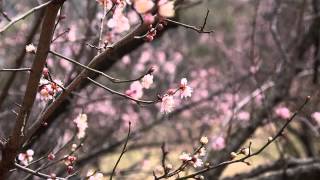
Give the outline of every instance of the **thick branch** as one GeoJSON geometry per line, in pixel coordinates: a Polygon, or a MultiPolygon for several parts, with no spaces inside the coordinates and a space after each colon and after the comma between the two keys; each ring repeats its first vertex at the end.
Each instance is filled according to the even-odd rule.
{"type": "Polygon", "coordinates": [[[46,9],[45,15],[42,26],[38,47],[32,67],[32,70],[28,81],[26,90],[22,105],[19,112],[17,117],[15,126],[10,138],[2,153],[2,160],[0,163],[0,179],[4,179],[6,175],[10,168],[12,168],[14,164],[14,160],[18,153],[19,148],[22,143],[22,138],[24,135],[24,131],[37,93],[38,87],[39,82],[42,74],[42,70],[45,65],[50,45],[54,30],[54,26],[56,17],[61,4],[59,3],[51,3],[46,9]]]}

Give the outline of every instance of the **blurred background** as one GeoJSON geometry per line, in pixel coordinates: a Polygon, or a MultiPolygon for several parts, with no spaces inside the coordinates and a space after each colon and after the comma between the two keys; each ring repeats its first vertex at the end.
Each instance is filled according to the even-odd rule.
{"type": "MultiPolygon", "coordinates": [[[[176,1],[176,12],[174,20],[200,28],[204,21],[207,9],[210,10],[205,29],[215,31],[209,34],[197,32],[169,22],[153,41],[125,45],[96,68],[114,77],[122,79],[132,79],[144,73],[151,67],[156,67],[153,84],[150,89],[144,90],[142,99],[153,99],[166,93],[168,89],[179,87],[181,78],[187,78],[189,86],[193,88],[193,96],[185,100],[175,97],[175,109],[169,114],[160,113],[160,104],[142,105],[112,94],[88,82],[83,82],[73,94],[60,107],[53,115],[49,124],[41,129],[21,150],[34,149],[34,159],[59,151],[56,156],[62,157],[69,152],[73,144],[84,144],[74,153],[77,158],[75,167],[78,172],[76,178],[85,177],[90,170],[102,172],[106,178],[109,177],[122,149],[128,130],[128,122],[131,122],[131,137],[128,144],[128,150],[124,155],[116,171],[115,179],[154,179],[152,172],[161,173],[161,145],[165,142],[168,153],[167,161],[176,169],[181,163],[179,157],[182,152],[192,152],[199,144],[199,139],[203,136],[208,136],[207,153],[202,160],[212,164],[229,160],[231,152],[235,152],[252,142],[252,150],[255,151],[267,142],[269,137],[273,137],[304,101],[307,96],[311,96],[311,100],[287,128],[282,136],[259,155],[249,159],[250,166],[244,163],[234,164],[204,173],[204,179],[270,179],[301,178],[314,179],[320,176],[319,149],[319,130],[320,122],[318,69],[319,65],[320,19],[319,14],[320,2],[316,0],[207,0],[191,1],[176,1]],[[88,126],[84,141],[73,138],[76,131],[74,121],[81,112],[88,115],[88,126]]],[[[59,37],[50,45],[52,50],[83,64],[88,64],[97,53],[97,49],[86,44],[98,44],[100,20],[103,11],[101,5],[93,0],[82,1],[67,0],[59,14],[61,19],[56,29],[54,37],[59,37]]],[[[0,68],[30,67],[35,55],[25,52],[25,45],[32,43],[37,46],[41,21],[44,13],[40,10],[16,24],[0,36],[0,68]]],[[[24,95],[29,72],[0,72],[0,137],[8,137],[14,125],[15,112],[24,95]]],[[[62,81],[65,88],[81,72],[82,68],[51,54],[47,60],[47,66],[53,79],[62,81]]],[[[123,13],[129,22],[130,30],[121,32],[107,23],[111,17],[107,15],[103,39],[110,44],[118,41],[138,25],[140,17],[128,6],[123,13]]],[[[12,18],[38,5],[42,1],[14,1],[2,0],[0,10],[12,18]]],[[[53,100],[44,102],[38,94],[29,122],[31,124],[53,100]]],[[[95,79],[108,87],[123,93],[130,88],[131,83],[115,84],[105,78],[96,76],[95,79]]],[[[61,162],[42,171],[48,173],[53,172],[62,176],[67,174],[65,163],[61,162]]],[[[11,178],[15,179],[25,177],[24,172],[12,172],[11,178]]],[[[9,23],[4,16],[0,16],[0,28],[9,23]]],[[[48,162],[43,160],[30,166],[35,169],[48,162]]],[[[194,172],[200,169],[189,167],[181,176],[194,172]]]]}

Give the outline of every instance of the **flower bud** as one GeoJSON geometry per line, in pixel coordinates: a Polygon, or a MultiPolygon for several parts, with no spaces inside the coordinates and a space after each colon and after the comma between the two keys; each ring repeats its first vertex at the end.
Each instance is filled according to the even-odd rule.
{"type": "Polygon", "coordinates": [[[232,159],[236,158],[237,157],[237,153],[233,152],[230,153],[232,159]]]}
{"type": "Polygon", "coordinates": [[[52,153],[51,152],[48,156],[48,160],[54,160],[55,159],[55,155],[52,153]]]}
{"type": "Polygon", "coordinates": [[[208,138],[206,136],[202,136],[204,137],[201,137],[200,142],[203,146],[204,145],[208,144],[208,138]]]}

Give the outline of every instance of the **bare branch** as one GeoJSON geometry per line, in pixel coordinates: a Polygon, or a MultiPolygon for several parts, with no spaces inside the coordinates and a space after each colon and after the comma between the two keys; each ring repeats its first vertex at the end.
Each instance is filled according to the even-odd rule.
{"type": "Polygon", "coordinates": [[[159,101],[158,97],[156,100],[149,101],[151,100],[141,100],[133,98],[132,97],[127,95],[114,90],[109,88],[94,80],[88,77],[86,78],[94,84],[104,89],[113,94],[119,95],[120,96],[131,100],[137,103],[138,104],[154,104],[158,102],[159,101]]]}
{"type": "Polygon", "coordinates": [[[11,20],[13,21],[10,21],[7,25],[0,29],[0,34],[1,34],[5,31],[10,27],[19,21],[25,18],[35,12],[43,8],[44,8],[53,2],[55,0],[50,0],[52,1],[49,1],[45,3],[33,8],[25,13],[16,17],[11,20]]]}
{"type": "Polygon", "coordinates": [[[117,167],[122,157],[127,150],[127,145],[130,137],[131,129],[131,122],[129,122],[129,124],[128,133],[126,138],[125,143],[122,150],[120,155],[114,167],[110,176],[110,180],[112,180],[112,178],[114,175],[117,167]]]}

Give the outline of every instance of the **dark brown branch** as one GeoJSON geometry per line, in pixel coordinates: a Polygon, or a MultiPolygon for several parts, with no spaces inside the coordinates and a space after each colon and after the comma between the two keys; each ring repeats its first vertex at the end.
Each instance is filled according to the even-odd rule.
{"type": "Polygon", "coordinates": [[[11,134],[11,136],[2,153],[2,159],[0,163],[0,179],[5,179],[8,172],[14,165],[14,160],[18,153],[19,148],[23,142],[23,138],[25,134],[26,125],[38,90],[38,85],[42,74],[42,70],[45,65],[48,52],[50,48],[50,44],[53,34],[53,29],[55,22],[56,17],[60,6],[61,0],[60,3],[52,3],[50,1],[46,3],[47,8],[46,10],[42,25],[42,29],[40,34],[39,45],[32,66],[32,70],[30,74],[24,98],[22,103],[22,107],[20,108],[19,113],[16,119],[16,123],[14,128],[11,134]]]}

